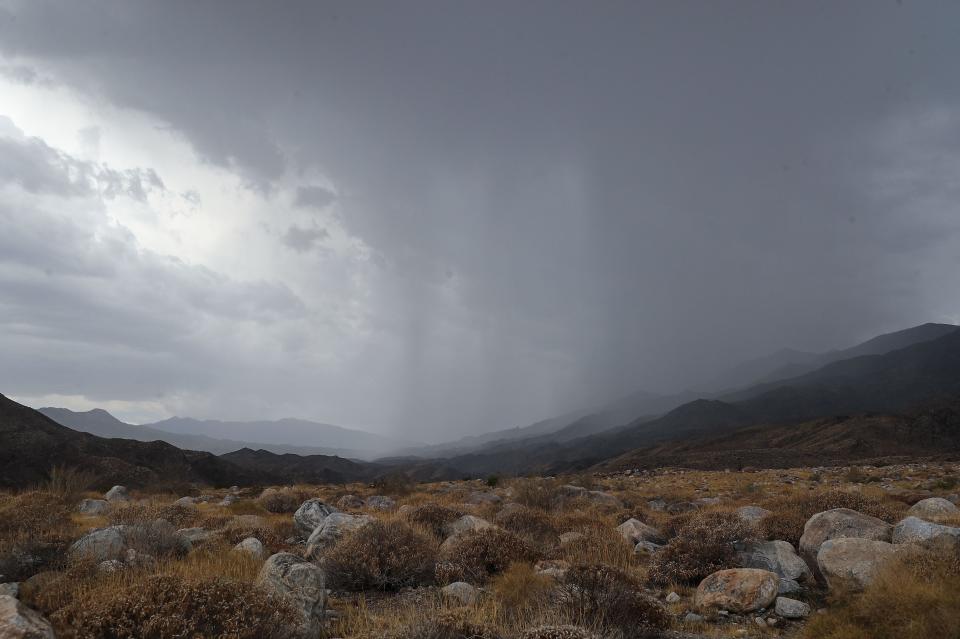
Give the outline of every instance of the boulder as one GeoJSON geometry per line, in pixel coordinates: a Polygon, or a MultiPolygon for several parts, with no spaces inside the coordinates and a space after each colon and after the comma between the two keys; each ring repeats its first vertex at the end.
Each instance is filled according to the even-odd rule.
{"type": "Polygon", "coordinates": [[[341,509],[355,510],[363,507],[364,503],[362,499],[356,495],[352,494],[348,494],[339,498],[336,505],[341,509]]]}
{"type": "Polygon", "coordinates": [[[452,536],[468,532],[494,527],[489,521],[479,517],[471,515],[465,515],[446,525],[445,530],[448,536],[452,536]]]}
{"type": "Polygon", "coordinates": [[[328,515],[338,510],[317,498],[306,500],[298,509],[293,516],[295,530],[300,537],[304,539],[308,538],[313,531],[319,526],[328,515]]]}
{"type": "Polygon", "coordinates": [[[665,500],[658,498],[657,499],[649,500],[647,502],[647,506],[652,510],[661,512],[666,510],[667,504],[665,500]]]}
{"type": "Polygon", "coordinates": [[[99,516],[106,515],[110,509],[110,504],[108,501],[100,499],[83,499],[78,506],[78,510],[81,514],[89,516],[99,516]]]}
{"type": "Polygon", "coordinates": [[[803,602],[793,599],[777,596],[775,603],[774,613],[786,619],[799,619],[809,616],[811,609],[809,605],[803,602]]]}
{"type": "Polygon", "coordinates": [[[131,501],[127,488],[120,485],[115,485],[105,495],[105,499],[110,503],[131,501]]]}
{"type": "Polygon", "coordinates": [[[5,583],[0,583],[0,595],[5,595],[15,597],[15,598],[19,596],[19,582],[7,582],[5,583]]]}
{"type": "Polygon", "coordinates": [[[933,523],[914,516],[909,516],[894,526],[891,538],[894,544],[913,543],[923,543],[944,535],[960,539],[960,527],[955,527],[933,523]]]}
{"type": "Polygon", "coordinates": [[[807,581],[813,578],[812,572],[807,564],[796,552],[793,546],[789,542],[777,540],[778,541],[740,543],[736,545],[737,554],[735,560],[739,566],[746,568],[755,568],[768,570],[777,574],[781,578],[799,581],[807,581]]]}
{"type": "Polygon", "coordinates": [[[779,581],[777,575],[767,570],[744,568],[722,570],[711,574],[700,583],[694,597],[694,605],[701,609],[721,609],[741,613],[746,613],[769,607],[777,597],[779,581]]]}
{"type": "Polygon", "coordinates": [[[27,607],[14,597],[7,595],[0,595],[0,636],[4,639],[55,639],[55,634],[49,621],[39,613],[27,607]]]}
{"type": "Polygon", "coordinates": [[[471,605],[475,603],[479,596],[479,591],[473,586],[465,582],[459,581],[450,584],[442,588],[440,592],[446,598],[454,601],[462,605],[471,605]]]}
{"type": "Polygon", "coordinates": [[[666,539],[663,533],[657,529],[634,518],[631,518],[617,526],[617,530],[626,540],[635,545],[642,541],[652,542],[659,545],[665,543],[666,539]]]}
{"type": "Polygon", "coordinates": [[[326,601],[325,576],[320,568],[298,556],[288,553],[277,553],[268,558],[257,576],[256,583],[268,593],[285,598],[301,615],[305,631],[313,637],[321,632],[326,601]]]}
{"type": "Polygon", "coordinates": [[[639,541],[634,548],[634,553],[638,555],[649,555],[657,552],[663,548],[663,545],[657,544],[647,541],[639,541]]]}
{"type": "Polygon", "coordinates": [[[754,525],[758,523],[765,517],[772,512],[757,505],[750,505],[741,507],[736,510],[736,514],[745,522],[754,525]]]}
{"type": "Polygon", "coordinates": [[[316,559],[322,551],[334,545],[338,539],[346,533],[357,529],[373,521],[372,517],[365,514],[355,515],[339,512],[335,512],[327,516],[324,520],[311,534],[307,541],[305,556],[309,559],[316,559]]]}
{"type": "Polygon", "coordinates": [[[825,541],[820,547],[817,557],[817,563],[820,571],[831,589],[841,586],[858,591],[864,589],[871,581],[881,566],[896,555],[898,547],[888,542],[861,538],[837,538],[825,541]]]}
{"type": "Polygon", "coordinates": [[[366,499],[365,504],[368,508],[381,511],[390,511],[396,509],[396,503],[394,499],[388,496],[380,495],[372,496],[366,499]]]}
{"type": "Polygon", "coordinates": [[[672,591],[666,596],[665,601],[670,604],[679,602],[681,599],[680,595],[673,591],[672,591]]]}
{"type": "Polygon", "coordinates": [[[842,538],[858,538],[879,541],[890,541],[892,526],[877,518],[844,508],[838,508],[815,514],[806,522],[799,546],[800,553],[811,565],[815,565],[818,552],[822,544],[828,540],[842,538]]]}
{"type": "Polygon", "coordinates": [[[792,594],[802,592],[802,587],[796,580],[780,578],[779,582],[778,591],[778,595],[792,594]]]}
{"type": "Polygon", "coordinates": [[[176,506],[186,508],[195,509],[197,500],[192,497],[186,496],[178,499],[173,502],[173,505],[176,506]]]}
{"type": "Polygon", "coordinates": [[[941,518],[957,515],[960,510],[956,505],[946,499],[939,497],[931,497],[919,501],[909,508],[906,515],[908,515],[932,521],[936,521],[941,518]]]}
{"type": "Polygon", "coordinates": [[[127,549],[126,536],[127,528],[123,526],[113,526],[94,530],[84,535],[69,547],[68,554],[72,559],[86,559],[101,562],[120,558],[127,549]]]}
{"type": "Polygon", "coordinates": [[[266,555],[266,551],[261,541],[254,537],[248,537],[235,545],[233,551],[245,553],[256,559],[263,559],[266,555]]]}
{"type": "Polygon", "coordinates": [[[190,548],[209,540],[215,536],[215,533],[204,528],[200,527],[193,527],[191,528],[184,528],[176,531],[176,535],[189,544],[190,548]]]}

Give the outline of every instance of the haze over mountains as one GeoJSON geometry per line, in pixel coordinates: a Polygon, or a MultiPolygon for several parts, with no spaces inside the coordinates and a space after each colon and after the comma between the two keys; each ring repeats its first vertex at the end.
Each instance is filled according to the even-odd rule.
{"type": "Polygon", "coordinates": [[[125,472],[135,476],[161,472],[161,466],[178,465],[186,476],[209,481],[248,482],[281,478],[308,481],[347,481],[400,472],[417,479],[446,479],[493,474],[551,473],[588,468],[616,468],[662,464],[723,465],[779,465],[827,459],[863,459],[901,454],[930,455],[960,453],[960,328],[951,325],[927,324],[877,337],[849,348],[818,354],[782,351],[773,356],[733,368],[742,374],[751,369],[758,377],[757,383],[726,392],[660,396],[639,392],[593,410],[580,411],[515,429],[508,429],[436,446],[409,447],[380,436],[301,420],[266,422],[221,422],[176,418],[150,425],[127,425],[101,409],[80,413],[51,407],[36,412],[4,399],[1,420],[9,432],[17,434],[9,450],[25,447],[26,477],[35,482],[50,463],[85,464],[113,476],[125,472]],[[265,436],[270,428],[270,438],[318,445],[314,447],[261,444],[242,439],[221,439],[209,435],[265,436]],[[357,460],[379,449],[390,453],[375,464],[357,460]],[[116,458],[119,470],[102,460],[116,458]],[[128,439],[154,441],[145,445],[128,439]],[[791,375],[770,381],[783,372],[791,375]],[[99,438],[74,431],[89,431],[99,438]]]}

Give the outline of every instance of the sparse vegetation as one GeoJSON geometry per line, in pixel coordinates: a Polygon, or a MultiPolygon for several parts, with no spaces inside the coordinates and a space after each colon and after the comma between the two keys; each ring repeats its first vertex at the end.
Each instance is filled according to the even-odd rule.
{"type": "Polygon", "coordinates": [[[536,560],[539,555],[524,539],[510,532],[496,528],[489,528],[460,534],[448,547],[441,549],[437,569],[437,579],[441,582],[466,581],[472,583],[484,583],[491,576],[502,572],[515,562],[528,562],[536,560]]]}
{"type": "Polygon", "coordinates": [[[332,587],[350,590],[391,590],[406,586],[422,585],[432,581],[436,558],[435,543],[430,537],[404,522],[395,520],[374,522],[357,531],[350,533],[323,556],[322,561],[332,587]]]}
{"type": "Polygon", "coordinates": [[[804,524],[813,514],[836,508],[848,508],[892,523],[898,520],[905,509],[905,505],[890,499],[874,497],[861,493],[836,490],[829,490],[806,494],[789,495],[766,504],[772,513],[759,522],[759,531],[763,538],[785,540],[797,546],[802,535],[804,524]]]}
{"type": "Polygon", "coordinates": [[[632,576],[615,568],[601,564],[573,566],[566,574],[563,586],[565,599],[586,618],[599,625],[621,631],[632,637],[643,637],[652,630],[666,628],[669,624],[669,618],[665,610],[659,603],[643,593],[642,584],[632,576]]]}
{"type": "Polygon", "coordinates": [[[652,582],[658,584],[681,583],[694,584],[712,573],[725,568],[733,567],[734,542],[751,539],[753,535],[752,528],[734,513],[719,511],[699,513],[692,516],[679,530],[676,536],[665,547],[655,554],[651,563],[649,575],[652,582]]]}

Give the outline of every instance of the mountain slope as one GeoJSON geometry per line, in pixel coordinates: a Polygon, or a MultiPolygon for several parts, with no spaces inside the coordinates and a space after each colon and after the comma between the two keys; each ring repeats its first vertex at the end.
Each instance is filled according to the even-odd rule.
{"type": "Polygon", "coordinates": [[[276,454],[265,450],[255,450],[245,448],[221,455],[222,459],[243,468],[277,477],[282,477],[285,483],[343,483],[374,478],[382,468],[372,464],[363,464],[343,458],[321,455],[276,454]]]}
{"type": "Polygon", "coordinates": [[[209,453],[183,450],[161,441],[147,443],[124,439],[107,439],[75,431],[59,424],[38,412],[0,395],[0,487],[23,488],[39,484],[46,480],[51,469],[56,466],[70,466],[94,472],[99,478],[98,486],[102,488],[117,483],[140,486],[162,480],[194,481],[215,486],[258,483],[272,479],[261,473],[240,468],[209,453]]]}

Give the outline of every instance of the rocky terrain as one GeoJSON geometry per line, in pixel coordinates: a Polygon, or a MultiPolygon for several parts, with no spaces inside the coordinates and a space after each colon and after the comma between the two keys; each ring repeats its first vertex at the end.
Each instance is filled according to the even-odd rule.
{"type": "Polygon", "coordinates": [[[414,484],[398,478],[371,483],[297,485],[212,489],[197,481],[176,493],[146,485],[137,490],[116,486],[104,493],[89,490],[82,475],[62,473],[42,487],[0,495],[0,637],[339,637],[413,639],[527,639],[667,637],[801,637],[821,639],[955,637],[960,620],[960,466],[945,462],[870,466],[839,466],[756,471],[705,471],[676,468],[633,470],[555,477],[414,484]]]}

